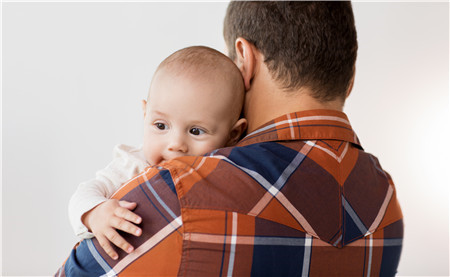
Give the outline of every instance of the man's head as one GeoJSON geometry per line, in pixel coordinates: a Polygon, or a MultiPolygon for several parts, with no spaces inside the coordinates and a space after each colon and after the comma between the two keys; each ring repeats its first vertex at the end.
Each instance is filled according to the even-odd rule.
{"type": "Polygon", "coordinates": [[[144,119],[144,140],[143,145],[145,157],[150,164],[157,164],[162,161],[186,155],[202,155],[215,149],[225,146],[235,144],[246,127],[246,119],[239,119],[244,99],[244,88],[242,76],[235,64],[227,57],[221,53],[211,48],[200,46],[195,46],[182,49],[172,54],[161,63],[154,74],[150,87],[147,101],[143,101],[144,119]]]}
{"type": "Polygon", "coordinates": [[[232,1],[229,5],[224,23],[224,35],[230,58],[236,62],[236,40],[241,37],[251,44],[261,53],[270,74],[280,88],[288,93],[297,91],[306,87],[313,97],[322,103],[339,99],[343,102],[352,83],[357,52],[357,39],[351,2],[320,2],[316,1],[308,2],[295,1],[291,2],[281,1],[232,1]]]}

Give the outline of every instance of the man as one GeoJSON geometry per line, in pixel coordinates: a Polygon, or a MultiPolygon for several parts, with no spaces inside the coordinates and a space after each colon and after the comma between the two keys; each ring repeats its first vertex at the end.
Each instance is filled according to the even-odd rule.
{"type": "Polygon", "coordinates": [[[376,158],[363,150],[343,110],[345,99],[351,92],[354,76],[357,47],[356,33],[351,5],[347,2],[230,2],[225,20],[224,33],[230,56],[235,62],[243,75],[246,91],[244,114],[248,121],[248,135],[235,147],[220,149],[205,157],[182,157],[168,162],[157,168],[150,168],[121,188],[113,197],[137,203],[136,213],[142,217],[142,236],[123,235],[136,249],[130,254],[120,251],[118,260],[110,259],[95,239],[81,242],[57,274],[79,276],[119,275],[128,276],[162,276],[185,275],[191,276],[254,275],[287,276],[395,276],[401,252],[403,233],[402,215],[391,178],[381,167],[376,158]]]}

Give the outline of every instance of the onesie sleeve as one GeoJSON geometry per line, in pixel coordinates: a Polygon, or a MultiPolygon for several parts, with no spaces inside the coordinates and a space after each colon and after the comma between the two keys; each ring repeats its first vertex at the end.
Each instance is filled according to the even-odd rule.
{"type": "Polygon", "coordinates": [[[81,221],[82,215],[98,205],[109,199],[112,194],[123,184],[146,168],[148,165],[146,161],[141,147],[137,148],[126,145],[117,145],[113,151],[113,160],[103,169],[97,172],[95,178],[80,184],[70,199],[68,210],[70,222],[75,233],[80,239],[92,238],[94,236],[81,221]]]}

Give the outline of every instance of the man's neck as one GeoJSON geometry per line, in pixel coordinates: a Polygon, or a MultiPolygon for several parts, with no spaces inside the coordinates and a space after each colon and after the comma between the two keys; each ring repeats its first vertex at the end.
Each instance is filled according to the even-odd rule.
{"type": "Polygon", "coordinates": [[[263,72],[268,69],[264,68],[260,68],[262,74],[257,74],[253,80],[252,85],[246,96],[245,115],[248,121],[248,128],[247,132],[250,133],[258,128],[262,125],[280,116],[290,113],[309,110],[324,109],[342,111],[343,109],[344,101],[340,100],[325,102],[321,102],[311,96],[311,91],[305,88],[296,91],[290,92],[285,91],[279,88],[274,81],[267,77],[267,72],[263,72]]]}

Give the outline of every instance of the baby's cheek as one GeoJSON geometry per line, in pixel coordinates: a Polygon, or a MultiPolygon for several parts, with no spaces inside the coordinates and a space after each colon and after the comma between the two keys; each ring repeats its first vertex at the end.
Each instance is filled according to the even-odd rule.
{"type": "Polygon", "coordinates": [[[146,160],[149,164],[153,164],[152,162],[152,158],[149,152],[144,149],[144,155],[146,160]]]}
{"type": "Polygon", "coordinates": [[[201,145],[196,151],[195,155],[203,155],[216,149],[223,147],[223,145],[216,140],[211,140],[201,145]]]}
{"type": "Polygon", "coordinates": [[[163,151],[163,147],[154,143],[156,144],[150,144],[150,146],[145,150],[147,150],[146,153],[144,153],[146,159],[149,164],[154,165],[158,164],[164,160],[165,159],[162,152],[163,151]]]}
{"type": "Polygon", "coordinates": [[[145,158],[147,162],[151,165],[153,165],[157,163],[157,157],[159,153],[154,148],[151,144],[148,144],[144,143],[143,148],[145,158]]]}

